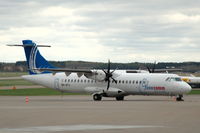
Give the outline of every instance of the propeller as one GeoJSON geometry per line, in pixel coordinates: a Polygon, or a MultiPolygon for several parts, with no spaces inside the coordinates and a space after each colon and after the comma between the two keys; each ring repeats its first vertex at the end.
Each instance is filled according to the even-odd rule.
{"type": "Polygon", "coordinates": [[[112,79],[117,85],[117,81],[113,78],[113,74],[116,69],[112,71],[110,71],[110,63],[111,65],[110,60],[108,60],[108,64],[107,71],[103,69],[103,71],[105,74],[105,79],[104,79],[107,83],[107,90],[108,90],[110,86],[110,81],[111,83],[110,79],[112,79]]]}
{"type": "Polygon", "coordinates": [[[150,74],[151,73],[155,73],[156,61],[153,63],[153,68],[151,70],[150,67],[147,66],[147,68],[150,74]]]}

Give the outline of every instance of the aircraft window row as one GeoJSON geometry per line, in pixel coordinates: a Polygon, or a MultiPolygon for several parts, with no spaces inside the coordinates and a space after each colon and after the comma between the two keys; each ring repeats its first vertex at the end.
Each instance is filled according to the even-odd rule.
{"type": "MultiPolygon", "coordinates": [[[[141,84],[142,82],[142,81],[139,81],[135,80],[137,81],[133,80],[134,81],[130,80],[118,80],[117,83],[126,84],[139,84],[137,83],[141,84]]],[[[146,82],[144,81],[143,81],[144,84],[146,82]]]]}
{"type": "MultiPolygon", "coordinates": [[[[95,83],[96,81],[95,80],[81,79],[66,79],[62,81],[65,82],[69,82],[84,83],[95,83]]],[[[118,84],[142,84],[143,83],[144,85],[145,81],[141,81],[135,80],[137,81],[133,80],[116,80],[118,84]]],[[[115,83],[112,79],[111,83],[115,83]]]]}
{"type": "Polygon", "coordinates": [[[165,80],[168,81],[182,81],[181,78],[177,77],[169,77],[165,80]]]}
{"type": "Polygon", "coordinates": [[[92,80],[80,79],[67,79],[69,80],[66,79],[62,81],[65,82],[75,82],[80,83],[78,82],[83,83],[94,83],[96,81],[92,80]]]}

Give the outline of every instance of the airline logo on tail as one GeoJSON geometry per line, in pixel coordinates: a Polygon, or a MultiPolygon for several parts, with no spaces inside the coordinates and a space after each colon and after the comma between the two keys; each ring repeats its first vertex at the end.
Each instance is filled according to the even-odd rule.
{"type": "Polygon", "coordinates": [[[24,47],[26,58],[27,63],[29,72],[29,74],[50,73],[52,72],[46,71],[40,72],[40,71],[35,69],[40,68],[56,68],[54,67],[50,64],[49,63],[40,53],[38,49],[38,47],[51,47],[48,45],[37,45],[31,40],[24,40],[22,41],[23,45],[19,44],[21,45],[16,44],[12,45],[14,44],[9,44],[6,46],[17,46],[24,47]]]}
{"type": "Polygon", "coordinates": [[[37,74],[41,72],[37,70],[34,70],[34,68],[37,68],[36,63],[36,58],[38,50],[36,44],[31,50],[29,61],[29,67],[30,71],[34,72],[32,73],[37,73],[37,74]]]}
{"type": "Polygon", "coordinates": [[[51,46],[43,45],[37,45],[31,40],[23,40],[23,45],[22,45],[24,48],[27,61],[27,63],[30,75],[31,74],[47,73],[51,73],[47,71],[41,72],[38,70],[35,69],[38,68],[56,68],[49,64],[49,63],[40,53],[38,49],[38,47],[49,47],[51,46]]]}

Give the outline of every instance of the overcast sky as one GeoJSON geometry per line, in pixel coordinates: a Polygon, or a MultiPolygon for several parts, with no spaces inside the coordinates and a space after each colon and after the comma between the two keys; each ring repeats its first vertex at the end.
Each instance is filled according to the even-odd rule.
{"type": "Polygon", "coordinates": [[[60,61],[73,60],[96,61],[107,62],[108,58],[113,62],[125,62],[125,63],[138,61],[139,62],[167,62],[200,61],[200,0],[0,0],[0,62],[14,62],[20,60],[25,60],[25,57],[23,49],[19,47],[8,47],[4,45],[9,43],[20,44],[23,39],[30,39],[39,44],[47,44],[53,46],[50,48],[40,48],[41,53],[49,60],[60,61]]]}

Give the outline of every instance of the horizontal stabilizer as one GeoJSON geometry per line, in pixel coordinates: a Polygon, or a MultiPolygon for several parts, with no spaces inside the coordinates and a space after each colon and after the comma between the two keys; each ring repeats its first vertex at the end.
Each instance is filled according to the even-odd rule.
{"type": "MultiPolygon", "coordinates": [[[[13,44],[7,44],[7,46],[15,46],[28,47],[32,47],[34,45],[30,44],[23,45],[13,44]]],[[[37,47],[52,47],[49,45],[37,45],[37,47]]]]}

